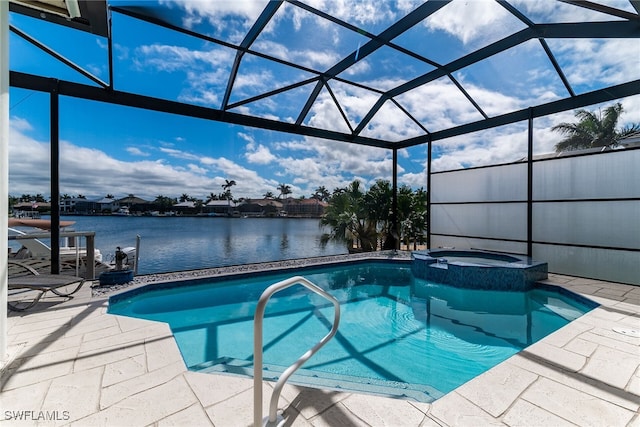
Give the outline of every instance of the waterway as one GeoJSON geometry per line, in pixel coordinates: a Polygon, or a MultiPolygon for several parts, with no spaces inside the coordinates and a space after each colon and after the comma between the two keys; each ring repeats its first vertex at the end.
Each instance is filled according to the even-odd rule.
{"type": "Polygon", "coordinates": [[[321,235],[327,231],[319,226],[319,219],[279,218],[174,217],[63,216],[63,220],[76,221],[72,228],[76,231],[96,231],[95,244],[106,259],[114,254],[116,247],[136,246],[136,236],[140,236],[139,274],[146,274],[225,266],[348,253],[345,246],[331,241],[324,248],[321,244],[321,235]]]}

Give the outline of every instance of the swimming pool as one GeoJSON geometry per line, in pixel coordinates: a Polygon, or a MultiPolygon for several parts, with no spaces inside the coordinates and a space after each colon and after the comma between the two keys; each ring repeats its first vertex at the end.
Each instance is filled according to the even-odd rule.
{"type": "MultiPolygon", "coordinates": [[[[186,364],[191,370],[253,376],[253,316],[257,301],[264,289],[273,283],[295,275],[302,275],[333,295],[340,301],[342,316],[337,335],[306,363],[289,382],[309,386],[378,394],[427,402],[433,401],[592,309],[594,303],[555,288],[541,286],[526,292],[460,289],[414,277],[408,262],[366,261],[278,273],[251,275],[198,282],[153,285],[110,297],[109,313],[166,322],[170,325],[186,364]]],[[[267,307],[264,324],[264,379],[277,379],[280,373],[328,332],[331,327],[334,306],[300,286],[289,288],[274,295],[267,307]]]]}

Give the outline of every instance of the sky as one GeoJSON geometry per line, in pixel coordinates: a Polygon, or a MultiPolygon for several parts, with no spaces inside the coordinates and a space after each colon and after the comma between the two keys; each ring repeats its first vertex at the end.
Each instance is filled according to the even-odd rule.
{"type": "MultiPolygon", "coordinates": [[[[392,179],[392,153],[387,150],[93,102],[61,96],[60,101],[60,193],[97,199],[111,193],[118,198],[131,194],[153,201],[157,196],[206,198],[210,194],[220,194],[225,180],[237,181],[232,190],[234,197],[260,198],[269,191],[277,196],[279,184],[290,185],[293,197],[310,197],[320,185],[331,191],[358,179],[367,187],[379,179],[392,179]]],[[[236,53],[233,49],[160,28],[115,12],[113,18],[114,62],[114,89],[213,108],[220,108],[236,53]]],[[[490,117],[566,97],[566,91],[539,42],[534,40],[452,73],[455,79],[490,117]]],[[[493,0],[455,0],[392,41],[438,64],[445,64],[524,28],[524,24],[493,0]]],[[[251,47],[254,52],[264,53],[323,72],[365,45],[369,38],[317,17],[286,1],[251,47]]],[[[9,195],[49,194],[49,94],[10,88],[9,195]]],[[[548,44],[577,94],[640,78],[640,45],[633,39],[568,39],[548,40],[548,44]]],[[[314,77],[312,73],[248,54],[243,57],[229,100],[237,113],[292,122],[308,98],[312,85],[305,85],[256,102],[238,103],[263,93],[314,77]]],[[[267,2],[251,0],[120,1],[109,1],[109,5],[145,7],[171,23],[231,43],[240,43],[267,2]]],[[[527,156],[527,123],[518,123],[433,143],[433,171],[512,162],[527,156]]],[[[482,119],[481,114],[446,76],[398,96],[396,102],[431,132],[482,119]]],[[[34,37],[105,82],[109,80],[106,39],[12,13],[9,24],[34,37]]],[[[434,66],[385,46],[370,55],[359,58],[338,77],[380,91],[389,90],[433,70],[434,66]]],[[[352,126],[356,126],[379,97],[379,93],[333,79],[317,98],[303,124],[348,133],[349,128],[332,97],[337,100],[352,126]]],[[[315,0],[305,3],[375,35],[421,4],[415,1],[315,0]]],[[[10,37],[10,69],[87,84],[96,84],[12,33],[10,37]]],[[[509,2],[535,22],[603,21],[617,18],[557,1],[518,0],[509,2]]],[[[387,102],[361,135],[395,142],[425,133],[394,103],[387,102]]],[[[426,187],[427,145],[421,145],[398,151],[398,183],[415,188],[426,187]]],[[[538,154],[551,152],[562,136],[550,130],[554,124],[576,121],[573,111],[534,120],[534,151],[538,154]]],[[[619,126],[640,122],[640,96],[621,99],[624,109],[619,126]]],[[[607,0],[602,4],[635,13],[627,0],[607,0]]],[[[593,112],[613,104],[586,107],[593,112]]]]}

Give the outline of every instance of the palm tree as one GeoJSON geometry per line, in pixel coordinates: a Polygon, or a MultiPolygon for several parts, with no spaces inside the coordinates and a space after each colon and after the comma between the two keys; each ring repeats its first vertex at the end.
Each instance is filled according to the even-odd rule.
{"type": "Polygon", "coordinates": [[[330,227],[330,233],[324,234],[321,239],[321,243],[325,244],[329,239],[345,243],[349,251],[357,250],[367,252],[376,251],[378,235],[377,228],[377,221],[369,217],[369,204],[365,202],[365,193],[361,190],[359,181],[355,180],[343,191],[335,192],[331,198],[325,214],[320,221],[320,225],[330,227]]]}
{"type": "Polygon", "coordinates": [[[601,110],[598,114],[582,109],[576,111],[575,116],[580,120],[576,123],[560,123],[551,129],[567,136],[564,139],[555,145],[556,152],[601,147],[607,147],[611,148],[617,146],[620,140],[630,134],[640,130],[640,124],[632,124],[618,131],[616,128],[618,121],[623,110],[622,104],[618,102],[614,105],[609,107],[604,110],[604,115],[601,110]]]}
{"type": "Polygon", "coordinates": [[[422,187],[414,192],[407,186],[403,186],[399,189],[398,200],[398,210],[401,234],[402,240],[408,248],[412,241],[414,250],[417,248],[417,244],[424,242],[424,236],[427,226],[427,212],[426,208],[427,194],[422,187]]]}
{"type": "Polygon", "coordinates": [[[281,197],[284,196],[286,197],[287,195],[292,193],[291,187],[288,185],[283,183],[278,186],[278,190],[280,193],[281,194],[277,197],[279,198],[283,198],[281,197]]]}
{"type": "Polygon", "coordinates": [[[223,190],[228,191],[232,186],[236,185],[236,181],[235,180],[231,180],[225,179],[225,184],[222,185],[223,190]]]}
{"type": "Polygon", "coordinates": [[[158,195],[154,201],[153,203],[158,207],[158,211],[162,212],[163,213],[170,210],[177,201],[175,198],[171,198],[163,195],[158,195]]]}
{"type": "Polygon", "coordinates": [[[266,199],[271,199],[275,198],[274,193],[270,191],[268,191],[262,195],[266,199]]]}
{"type": "Polygon", "coordinates": [[[320,219],[320,225],[329,227],[329,233],[324,233],[321,238],[321,244],[324,245],[331,240],[344,243],[350,252],[353,248],[356,237],[353,232],[354,228],[354,224],[357,220],[357,215],[354,210],[353,201],[346,192],[335,192],[331,199],[323,217],[320,219]]]}
{"type": "Polygon", "coordinates": [[[190,200],[191,198],[188,194],[184,193],[180,196],[179,202],[180,200],[181,204],[182,202],[186,202],[190,200]]]}
{"type": "Polygon", "coordinates": [[[232,213],[231,208],[231,202],[232,196],[230,188],[235,185],[236,185],[236,181],[234,180],[229,180],[225,179],[225,184],[222,185],[222,187],[225,192],[226,197],[228,201],[228,214],[230,217],[232,213]]]}
{"type": "Polygon", "coordinates": [[[393,194],[393,189],[389,180],[377,180],[375,184],[371,187],[364,197],[365,209],[368,213],[367,217],[372,227],[374,227],[378,235],[383,240],[383,246],[394,249],[397,232],[393,229],[393,223],[391,213],[391,209],[393,194]]]}
{"type": "Polygon", "coordinates": [[[330,194],[328,190],[327,190],[325,186],[319,186],[315,191],[312,197],[316,199],[321,201],[325,201],[325,202],[329,200],[330,194]]]}

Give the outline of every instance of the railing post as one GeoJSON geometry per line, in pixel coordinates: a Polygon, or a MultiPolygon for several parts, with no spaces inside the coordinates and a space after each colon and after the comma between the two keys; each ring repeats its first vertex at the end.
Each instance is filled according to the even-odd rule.
{"type": "Polygon", "coordinates": [[[340,304],[334,297],[305,278],[300,276],[296,276],[271,285],[263,292],[258,301],[254,318],[254,427],[261,427],[263,423],[262,412],[262,389],[263,341],[262,330],[264,314],[267,302],[274,293],[296,284],[300,284],[331,302],[334,306],[334,321],[331,331],[288,368],[283,373],[277,382],[270,401],[269,415],[267,419],[266,426],[273,426],[277,421],[277,404],[282,388],[290,376],[298,369],[336,334],[340,318],[340,304]]]}
{"type": "Polygon", "coordinates": [[[90,233],[86,235],[86,255],[85,259],[86,265],[86,278],[91,280],[95,279],[95,235],[94,233],[90,233]]]}
{"type": "Polygon", "coordinates": [[[261,304],[263,298],[261,297],[257,306],[254,318],[254,401],[254,427],[260,427],[262,424],[262,384],[263,374],[262,376],[263,353],[262,349],[263,343],[262,326],[266,302],[261,304]]]}

